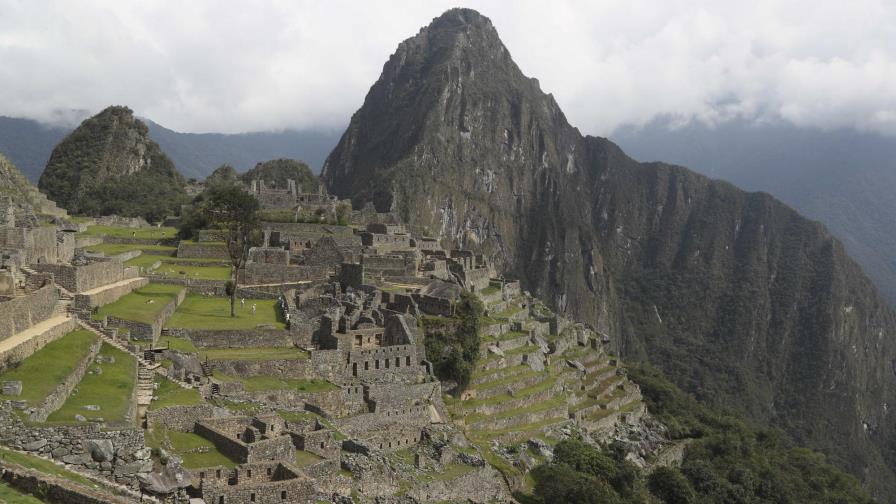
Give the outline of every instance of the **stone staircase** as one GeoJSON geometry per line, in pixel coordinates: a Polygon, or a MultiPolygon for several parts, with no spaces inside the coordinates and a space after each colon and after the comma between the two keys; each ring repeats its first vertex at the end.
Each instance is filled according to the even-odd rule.
{"type": "Polygon", "coordinates": [[[141,366],[138,369],[138,375],[136,388],[137,402],[138,407],[145,407],[150,404],[154,393],[154,379],[155,373],[147,367],[141,366]]]}

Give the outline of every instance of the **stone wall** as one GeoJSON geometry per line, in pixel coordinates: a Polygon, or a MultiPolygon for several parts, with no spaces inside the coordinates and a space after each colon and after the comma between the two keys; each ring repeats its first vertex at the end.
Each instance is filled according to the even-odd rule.
{"type": "Polygon", "coordinates": [[[210,242],[194,242],[182,241],[178,245],[177,254],[177,258],[205,259],[216,259],[229,260],[229,255],[226,245],[222,243],[210,242]]]}
{"type": "Polygon", "coordinates": [[[264,284],[277,284],[326,280],[333,271],[333,268],[325,266],[298,266],[294,265],[286,266],[258,263],[251,263],[246,265],[244,269],[239,272],[241,283],[249,285],[264,284]]]}
{"type": "Polygon", "coordinates": [[[169,328],[169,335],[189,339],[196,347],[203,348],[211,347],[222,348],[241,348],[280,347],[289,348],[294,346],[294,339],[290,331],[279,329],[255,329],[233,330],[209,330],[174,328],[169,328]]]}
{"type": "Polygon", "coordinates": [[[291,479],[255,484],[231,486],[227,484],[203,484],[201,490],[203,500],[208,503],[238,504],[254,502],[260,504],[315,502],[328,495],[318,494],[314,488],[313,483],[310,479],[297,477],[291,479]]]}
{"type": "Polygon", "coordinates": [[[58,290],[53,284],[48,284],[29,294],[8,301],[0,302],[0,341],[29,328],[51,317],[55,306],[58,300],[58,290]]]}
{"type": "Polygon", "coordinates": [[[136,289],[142,288],[149,283],[149,279],[142,277],[133,279],[130,283],[108,288],[92,294],[76,294],[74,300],[74,305],[76,309],[83,310],[88,310],[92,308],[106,305],[115,301],[136,289]]]}
{"type": "Polygon", "coordinates": [[[351,376],[364,378],[389,373],[423,374],[424,372],[417,359],[416,345],[396,345],[365,349],[353,349],[349,354],[348,365],[351,376]]]}
{"type": "Polygon", "coordinates": [[[306,379],[314,377],[310,360],[306,359],[289,359],[251,360],[223,359],[219,360],[208,359],[213,368],[227,375],[239,377],[264,376],[273,376],[291,379],[306,379]]]}
{"type": "Polygon", "coordinates": [[[30,421],[37,422],[44,422],[50,414],[60,408],[65,402],[72,391],[80,382],[83,377],[86,373],[88,368],[93,362],[101,346],[101,341],[98,337],[95,342],[91,345],[88,352],[78,363],[73,371],[54,387],[44,400],[39,404],[29,416],[30,421]]]}
{"type": "Polygon", "coordinates": [[[55,264],[36,264],[32,266],[36,271],[53,273],[55,282],[70,292],[77,293],[94,289],[108,284],[117,282],[125,278],[125,269],[122,263],[116,260],[98,260],[89,264],[78,266],[55,264]]]}
{"type": "Polygon", "coordinates": [[[32,426],[24,424],[7,404],[0,407],[0,422],[4,427],[0,432],[0,442],[13,448],[34,453],[41,456],[54,459],[110,481],[135,488],[139,487],[138,474],[148,474],[152,469],[152,462],[149,449],[145,447],[143,431],[139,429],[110,430],[93,423],[74,425],[44,426],[32,426]]]}

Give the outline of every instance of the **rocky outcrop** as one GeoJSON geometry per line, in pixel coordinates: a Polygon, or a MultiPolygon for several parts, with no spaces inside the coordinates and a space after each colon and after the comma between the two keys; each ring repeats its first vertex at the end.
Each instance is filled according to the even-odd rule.
{"type": "Polygon", "coordinates": [[[170,160],[149,137],[146,125],[135,118],[132,111],[126,107],[113,106],[86,120],[56,146],[39,181],[39,188],[70,212],[95,216],[114,214],[145,217],[149,220],[158,220],[178,211],[185,198],[184,181],[170,160]]]}
{"type": "Polygon", "coordinates": [[[437,236],[446,243],[484,251],[499,268],[568,317],[589,322],[626,358],[648,360],[701,399],[739,410],[753,421],[783,427],[801,443],[824,451],[835,463],[861,477],[877,495],[896,495],[895,459],[882,448],[896,431],[896,423],[887,410],[896,398],[893,364],[896,360],[896,318],[857,265],[822,225],[808,220],[766,194],[746,192],[674,165],[637,163],[607,139],[583,136],[569,123],[553,98],[519,70],[488,19],[469,9],[452,9],[397,47],[321,173],[331,193],[352,199],[356,208],[372,202],[381,211],[397,211],[414,229],[437,236]]]}

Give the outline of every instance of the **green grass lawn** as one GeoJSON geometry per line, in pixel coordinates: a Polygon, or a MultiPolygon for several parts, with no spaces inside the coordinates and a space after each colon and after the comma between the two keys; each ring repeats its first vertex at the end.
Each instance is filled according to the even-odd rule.
{"type": "Polygon", "coordinates": [[[141,250],[144,256],[150,255],[166,257],[174,257],[177,248],[168,246],[156,245],[130,244],[104,243],[85,248],[89,252],[102,253],[108,256],[113,256],[119,254],[136,250],[141,250]]]}
{"type": "Polygon", "coordinates": [[[186,339],[170,336],[161,336],[154,348],[168,348],[184,353],[197,353],[198,349],[194,346],[192,342],[186,339]]]}
{"type": "Polygon", "coordinates": [[[168,263],[163,261],[159,267],[152,272],[158,274],[166,275],[173,278],[183,278],[183,277],[207,280],[229,280],[231,277],[231,268],[228,266],[188,266],[168,263]]]}
{"type": "Polygon", "coordinates": [[[159,385],[154,395],[158,398],[152,401],[147,409],[154,410],[172,406],[184,406],[197,405],[203,402],[202,398],[198,390],[194,389],[186,389],[174,383],[170,380],[157,376],[154,381],[159,385]]]}
{"type": "Polygon", "coordinates": [[[27,400],[29,404],[36,405],[42,401],[55,386],[72,373],[80,360],[88,354],[90,347],[97,339],[97,335],[85,330],[76,330],[48,344],[25,360],[18,366],[0,373],[0,381],[15,380],[23,382],[22,393],[19,397],[0,395],[1,399],[10,399],[27,400]]]}
{"type": "Polygon", "coordinates": [[[170,227],[134,228],[93,225],[88,227],[85,231],[78,234],[84,236],[106,236],[120,238],[153,239],[176,238],[177,228],[170,227]]]}
{"type": "Polygon", "coordinates": [[[265,347],[263,348],[205,348],[198,351],[201,361],[207,358],[210,360],[252,360],[256,361],[273,360],[304,360],[309,358],[308,352],[295,347],[265,347]]]}
{"type": "Polygon", "coordinates": [[[217,466],[223,466],[229,468],[236,467],[237,463],[219,451],[212,442],[194,433],[185,433],[168,430],[156,423],[146,434],[146,445],[153,448],[159,448],[166,439],[171,442],[172,452],[183,459],[183,467],[188,468],[199,468],[217,466]],[[191,451],[208,448],[206,453],[195,453],[191,451]]]}
{"type": "Polygon", "coordinates": [[[244,308],[237,298],[236,317],[230,317],[230,299],[223,297],[205,297],[197,295],[188,295],[175,313],[168,321],[166,327],[179,328],[216,330],[239,329],[251,329],[263,324],[268,324],[279,329],[285,328],[285,323],[281,321],[276,299],[246,299],[244,308]],[[256,311],[253,315],[251,306],[256,304],[256,311]]]}
{"type": "Polygon", "coordinates": [[[326,381],[313,379],[309,380],[287,379],[268,376],[234,377],[220,373],[216,371],[213,376],[223,382],[242,382],[248,392],[260,392],[272,390],[291,390],[299,392],[315,393],[334,390],[338,390],[338,386],[326,381]]]}
{"type": "Polygon", "coordinates": [[[118,423],[123,422],[131,401],[136,379],[135,361],[132,356],[104,343],[100,350],[101,355],[114,357],[115,363],[104,362],[92,365],[90,369],[99,366],[102,370],[102,374],[87,374],[78,385],[76,391],[72,393],[62,407],[49,416],[48,423],[56,422],[67,423],[74,422],[75,415],[79,414],[87,418],[103,418],[106,423],[118,423]],[[100,405],[100,411],[84,410],[85,405],[100,405]]]}
{"type": "Polygon", "coordinates": [[[125,320],[148,323],[152,323],[165,306],[176,297],[183,287],[178,285],[159,284],[151,283],[136,290],[107,305],[101,306],[92,317],[98,320],[110,315],[125,320]]]}
{"type": "Polygon", "coordinates": [[[126,266],[133,266],[145,268],[150,268],[154,264],[162,260],[163,258],[162,256],[147,254],[144,253],[132,259],[125,261],[124,264],[126,266]]]}
{"type": "Polygon", "coordinates": [[[10,486],[4,482],[0,482],[0,503],[7,504],[43,504],[43,501],[29,494],[23,493],[16,489],[10,486]]]}
{"type": "Polygon", "coordinates": [[[0,447],[0,462],[4,462],[17,465],[61,478],[93,488],[98,488],[99,485],[87,478],[64,468],[48,460],[33,455],[16,452],[0,447]]]}

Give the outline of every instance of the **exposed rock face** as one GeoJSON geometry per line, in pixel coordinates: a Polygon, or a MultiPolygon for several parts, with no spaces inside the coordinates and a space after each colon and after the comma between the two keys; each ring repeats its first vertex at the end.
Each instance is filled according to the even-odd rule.
{"type": "Polygon", "coordinates": [[[146,125],[134,117],[132,111],[125,107],[113,106],[86,120],[55,148],[39,182],[39,188],[70,212],[94,215],[116,214],[130,216],[143,216],[152,221],[177,210],[184,197],[184,180],[156,143],[149,138],[146,125]]]}
{"type": "Polygon", "coordinates": [[[861,477],[878,496],[896,495],[895,455],[885,447],[896,429],[887,408],[896,400],[894,381],[896,319],[861,270],[823,226],[806,219],[765,193],[748,193],[677,166],[636,163],[605,138],[584,137],[569,124],[553,98],[518,70],[489,20],[471,10],[457,9],[445,13],[397,48],[326,163],[322,175],[331,193],[352,198],[357,207],[372,201],[380,211],[397,211],[410,223],[442,239],[447,244],[478,249],[562,313],[588,322],[610,337],[626,359],[648,359],[701,399],[738,409],[754,421],[781,426],[803,443],[825,451],[832,461],[861,477]]]}

